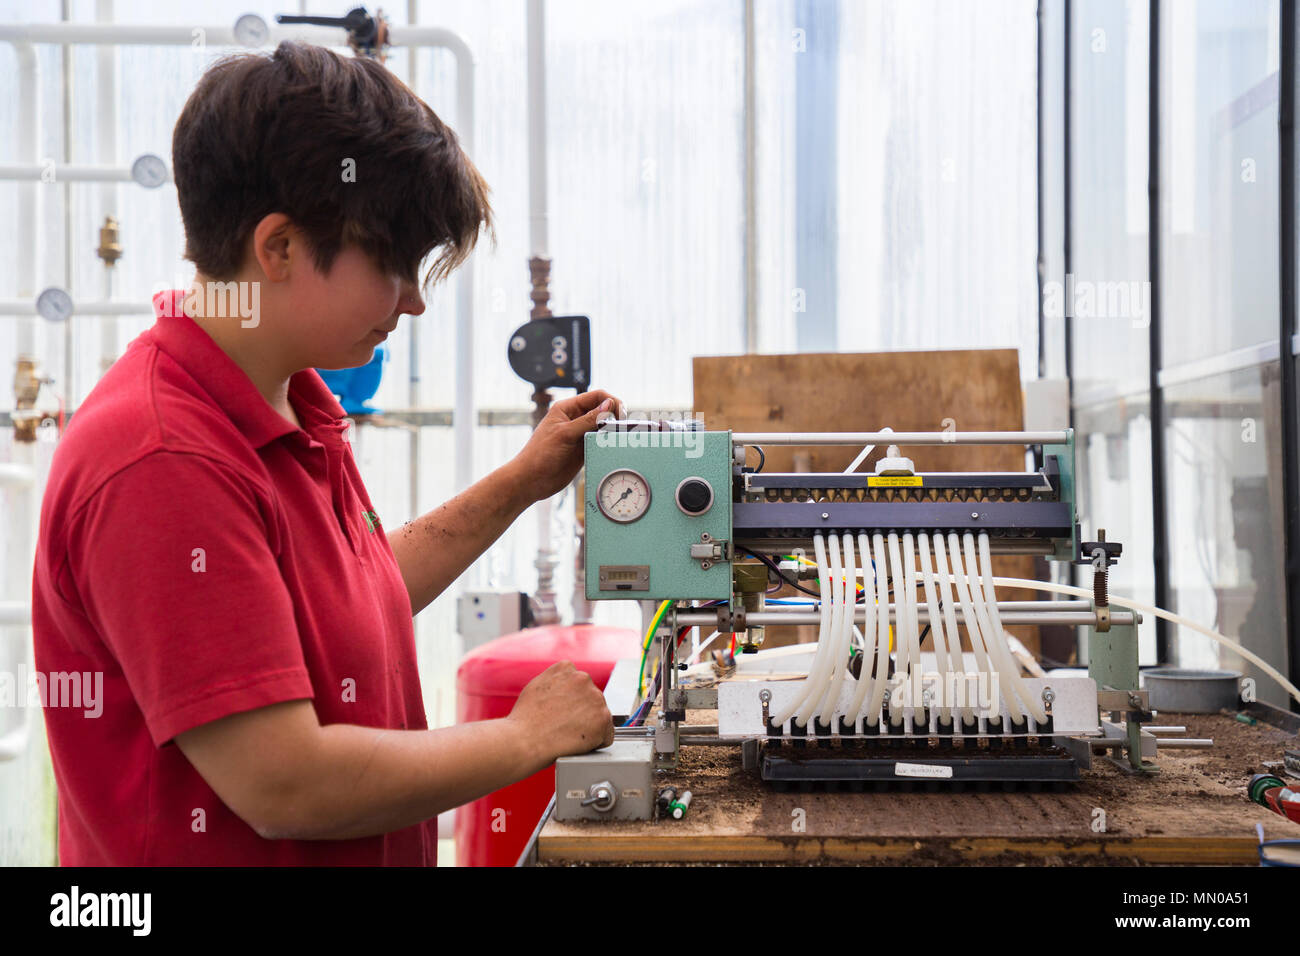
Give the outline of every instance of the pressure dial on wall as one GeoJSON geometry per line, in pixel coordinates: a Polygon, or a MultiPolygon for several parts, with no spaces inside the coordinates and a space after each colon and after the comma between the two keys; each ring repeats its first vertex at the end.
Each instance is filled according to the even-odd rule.
{"type": "Polygon", "coordinates": [[[635,521],[644,515],[650,505],[651,493],[648,481],[639,473],[630,469],[617,469],[604,477],[597,490],[597,503],[602,513],[612,521],[623,523],[635,521]]]}

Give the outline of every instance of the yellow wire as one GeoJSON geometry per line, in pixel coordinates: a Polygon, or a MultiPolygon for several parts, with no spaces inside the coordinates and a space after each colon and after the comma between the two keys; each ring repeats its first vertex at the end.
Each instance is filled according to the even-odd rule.
{"type": "Polygon", "coordinates": [[[657,627],[660,619],[671,602],[670,600],[665,600],[659,606],[644,637],[642,644],[643,650],[648,648],[651,642],[653,634],[657,627]]]}
{"type": "Polygon", "coordinates": [[[671,605],[671,600],[665,600],[659,606],[650,624],[642,643],[643,653],[641,661],[639,691],[639,696],[644,696],[646,683],[645,665],[649,647],[654,633],[658,627],[666,610],[671,605]]]}

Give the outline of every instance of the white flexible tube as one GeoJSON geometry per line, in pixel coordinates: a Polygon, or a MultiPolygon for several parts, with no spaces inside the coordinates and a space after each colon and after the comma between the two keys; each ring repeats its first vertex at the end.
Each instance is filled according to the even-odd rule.
{"type": "Polygon", "coordinates": [[[978,619],[988,656],[998,675],[997,687],[1007,705],[1012,722],[1018,724],[1023,723],[1025,716],[1024,709],[1013,691],[1013,675],[1018,677],[1018,665],[1008,663],[1001,655],[997,637],[983,590],[978,585],[979,580],[978,562],[973,534],[967,531],[963,536],[965,570],[969,578],[973,608],[978,619]]]}
{"type": "Polygon", "coordinates": [[[921,666],[920,649],[920,633],[917,594],[918,584],[916,566],[915,544],[913,536],[909,531],[902,536],[902,552],[904,560],[904,586],[908,616],[909,670],[907,677],[909,688],[907,698],[915,709],[924,709],[923,684],[924,673],[921,666]]]}
{"type": "MultiPolygon", "coordinates": [[[[873,549],[877,595],[879,602],[876,615],[877,629],[877,646],[876,677],[872,685],[871,696],[865,713],[864,732],[867,726],[877,727],[887,682],[889,621],[888,609],[889,601],[886,556],[883,535],[877,531],[873,538],[873,549]]],[[[864,660],[864,668],[868,662],[864,660]]]]}
{"type": "Polygon", "coordinates": [[[860,650],[864,648],[866,639],[861,631],[855,623],[852,628],[852,634],[857,638],[857,642],[851,642],[850,646],[851,648],[856,647],[860,650]]]}
{"type": "MultiPolygon", "coordinates": [[[[816,534],[813,539],[821,598],[819,607],[820,615],[818,637],[818,648],[808,675],[804,680],[800,691],[787,706],[769,717],[774,724],[781,726],[798,712],[813,689],[820,666],[823,662],[829,628],[831,608],[829,575],[826,564],[826,548],[824,536],[816,534]]],[[[806,718],[800,726],[806,726],[806,718]]]]}
{"type": "Polygon", "coordinates": [[[939,676],[938,703],[938,711],[941,720],[951,721],[951,708],[947,693],[951,668],[948,656],[944,630],[935,593],[935,583],[931,558],[931,546],[928,533],[923,532],[918,535],[917,545],[923,589],[935,648],[936,665],[939,676]]]}
{"type": "Polygon", "coordinates": [[[818,680],[797,715],[801,727],[820,713],[829,684],[841,663],[838,659],[838,649],[844,622],[844,587],[841,544],[838,534],[833,533],[828,536],[826,548],[829,564],[831,607],[830,623],[824,646],[826,654],[818,680]]]}
{"type": "MultiPolygon", "coordinates": [[[[1200,633],[1252,663],[1273,679],[1290,694],[1292,698],[1300,702],[1300,690],[1271,665],[1255,654],[1222,634],[1166,610],[1139,602],[1130,598],[1111,594],[1109,599],[1111,604],[1158,617],[1200,633]]],[[[1026,579],[1003,577],[992,577],[992,584],[999,586],[1028,588],[1038,591],[1087,597],[1093,597],[1093,590],[1078,587],[1026,579]]]]}
{"type": "Polygon", "coordinates": [[[845,714],[845,721],[854,725],[855,732],[868,693],[872,688],[872,670],[875,647],[877,586],[875,569],[872,564],[869,539],[865,532],[860,532],[858,538],[859,551],[861,558],[863,577],[865,618],[862,631],[858,633],[863,641],[860,670],[854,693],[845,714]]]}
{"type": "Polygon", "coordinates": [[[715,630],[710,634],[708,638],[699,645],[687,661],[688,665],[696,661],[708,645],[720,635],[720,632],[715,630]]]}
{"type": "Polygon", "coordinates": [[[848,653],[854,626],[853,620],[856,607],[857,573],[852,534],[844,534],[840,543],[843,550],[842,587],[839,592],[842,603],[840,629],[835,642],[835,650],[830,681],[819,705],[816,716],[825,724],[830,724],[834,717],[848,663],[848,653]]]}
{"type": "MultiPolygon", "coordinates": [[[[939,586],[939,595],[946,631],[949,641],[949,654],[955,681],[960,674],[963,681],[966,673],[964,659],[961,647],[961,639],[956,618],[956,599],[951,589],[951,581],[942,533],[934,535],[931,542],[934,550],[936,580],[939,586]]],[[[968,703],[960,708],[961,720],[974,719],[976,715],[974,710],[968,703]]],[[[955,688],[949,688],[954,707],[954,717],[957,710],[955,688]]]]}
{"type": "MultiPolygon", "coordinates": [[[[909,656],[910,645],[906,638],[907,626],[905,599],[906,586],[903,580],[899,537],[894,533],[889,533],[888,538],[890,565],[890,579],[893,583],[895,609],[896,608],[894,629],[895,635],[895,675],[903,680],[898,686],[905,686],[910,669],[909,656]]],[[[897,726],[903,722],[903,710],[899,699],[901,694],[891,693],[888,710],[890,723],[897,726]]]]}
{"type": "Polygon", "coordinates": [[[1042,724],[1046,719],[1046,708],[1042,700],[1028,691],[1021,676],[1019,663],[1011,653],[1006,634],[1002,627],[995,588],[992,582],[992,561],[988,532],[981,532],[978,539],[979,553],[979,567],[986,605],[993,625],[993,632],[996,646],[1011,680],[1008,690],[1013,687],[1015,693],[1021,700],[1037,724],[1042,724]]]}
{"type": "Polygon", "coordinates": [[[988,687],[992,690],[988,716],[994,718],[1000,715],[1000,697],[994,684],[993,672],[991,664],[985,652],[977,614],[972,609],[971,596],[967,588],[967,579],[962,563],[961,547],[956,532],[950,532],[948,541],[954,584],[967,632],[977,664],[977,671],[986,677],[988,687]]]}

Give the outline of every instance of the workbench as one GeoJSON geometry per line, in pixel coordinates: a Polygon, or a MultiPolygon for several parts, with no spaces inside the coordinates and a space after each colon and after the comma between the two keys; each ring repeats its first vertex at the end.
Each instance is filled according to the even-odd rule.
{"type": "Polygon", "coordinates": [[[683,748],[677,770],[663,773],[661,784],[692,790],[693,799],[685,819],[638,822],[599,821],[562,823],[546,817],[535,837],[535,861],[540,865],[722,862],[779,865],[1041,865],[1258,864],[1256,823],[1262,825],[1266,839],[1300,838],[1300,827],[1246,799],[1245,785],[1254,772],[1279,772],[1284,748],[1297,742],[1294,716],[1256,704],[1251,711],[1279,723],[1246,725],[1229,713],[1209,715],[1160,714],[1160,724],[1186,726],[1188,736],[1215,740],[1212,750],[1160,749],[1155,776],[1133,775],[1098,755],[1077,783],[1062,789],[953,789],[921,782],[906,790],[779,792],[742,767],[738,749],[712,746],[683,748]]]}

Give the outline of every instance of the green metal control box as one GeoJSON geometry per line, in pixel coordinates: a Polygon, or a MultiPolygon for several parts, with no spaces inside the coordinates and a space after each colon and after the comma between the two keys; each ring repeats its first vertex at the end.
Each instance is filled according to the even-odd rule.
{"type": "Polygon", "coordinates": [[[585,541],[586,595],[589,600],[729,599],[731,595],[732,485],[732,432],[599,430],[585,435],[585,541]]]}

